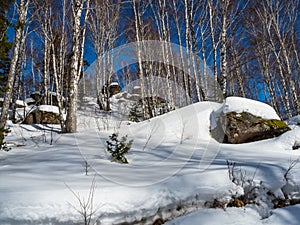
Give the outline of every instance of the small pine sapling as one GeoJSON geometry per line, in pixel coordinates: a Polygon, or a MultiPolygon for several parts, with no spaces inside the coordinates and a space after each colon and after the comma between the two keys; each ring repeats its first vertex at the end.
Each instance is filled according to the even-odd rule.
{"type": "Polygon", "coordinates": [[[110,154],[111,152],[112,160],[113,161],[115,161],[119,163],[128,163],[127,158],[126,160],[125,154],[127,154],[131,147],[133,140],[129,140],[131,141],[127,142],[127,135],[122,137],[120,141],[118,138],[118,133],[113,133],[110,137],[109,135],[110,140],[107,141],[107,150],[110,154]]]}
{"type": "Polygon", "coordinates": [[[139,122],[139,116],[140,112],[139,114],[138,104],[134,104],[130,109],[128,117],[128,120],[132,122],[139,122]]]}

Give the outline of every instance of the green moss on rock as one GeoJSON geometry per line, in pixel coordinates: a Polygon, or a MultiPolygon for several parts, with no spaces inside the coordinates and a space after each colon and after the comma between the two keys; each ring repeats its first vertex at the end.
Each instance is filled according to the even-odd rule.
{"type": "Polygon", "coordinates": [[[268,120],[264,119],[261,117],[253,115],[247,112],[238,113],[234,112],[230,112],[226,114],[221,113],[221,114],[217,123],[217,127],[211,130],[211,135],[218,141],[222,143],[230,143],[234,144],[251,142],[276,137],[291,129],[282,121],[274,119],[268,120]]]}
{"type": "Polygon", "coordinates": [[[284,122],[280,120],[273,119],[271,120],[265,120],[264,122],[270,127],[274,129],[286,129],[290,130],[290,129],[285,122],[284,122]]]}

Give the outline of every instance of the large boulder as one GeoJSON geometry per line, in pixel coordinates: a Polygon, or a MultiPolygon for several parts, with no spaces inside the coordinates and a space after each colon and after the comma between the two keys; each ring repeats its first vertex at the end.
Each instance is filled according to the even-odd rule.
{"type": "Polygon", "coordinates": [[[109,96],[110,97],[111,97],[121,92],[122,90],[122,89],[118,83],[117,82],[113,82],[108,85],[103,86],[102,90],[102,94],[106,94],[104,95],[108,94],[109,96]]]}
{"type": "Polygon", "coordinates": [[[141,95],[141,87],[139,86],[134,86],[132,92],[134,94],[141,95]]]}
{"type": "Polygon", "coordinates": [[[27,104],[25,101],[21,100],[17,100],[16,103],[16,108],[24,108],[28,105],[27,104]]]}
{"type": "Polygon", "coordinates": [[[211,131],[212,136],[221,143],[226,143],[237,144],[250,142],[262,140],[270,138],[276,137],[291,129],[282,121],[277,119],[265,119],[261,117],[252,114],[248,112],[231,112],[225,113],[221,112],[216,125],[211,131]]]}
{"type": "Polygon", "coordinates": [[[122,90],[120,86],[117,82],[114,82],[110,84],[109,87],[109,96],[110,94],[109,98],[110,97],[117,94],[121,92],[121,90],[122,90]]]}
{"type": "Polygon", "coordinates": [[[58,108],[54,106],[42,105],[35,108],[27,115],[23,121],[23,124],[60,124],[60,119],[58,111],[58,108]]]}
{"type": "Polygon", "coordinates": [[[227,97],[220,108],[211,114],[211,134],[216,140],[222,143],[230,143],[235,144],[251,142],[276,137],[291,129],[282,121],[280,119],[275,110],[268,104],[250,99],[238,97],[227,97]]]}

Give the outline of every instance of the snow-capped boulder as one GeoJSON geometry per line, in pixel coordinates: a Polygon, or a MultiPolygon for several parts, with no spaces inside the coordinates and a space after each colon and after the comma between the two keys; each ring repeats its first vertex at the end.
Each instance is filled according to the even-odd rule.
{"type": "Polygon", "coordinates": [[[284,122],[280,120],[274,109],[270,106],[266,104],[253,100],[236,97],[228,97],[225,101],[222,107],[216,112],[211,116],[216,119],[215,123],[211,125],[211,133],[214,138],[218,141],[222,143],[228,143],[237,144],[251,142],[276,137],[284,133],[290,129],[284,122]]]}
{"type": "Polygon", "coordinates": [[[117,94],[121,92],[121,90],[122,90],[120,86],[117,82],[114,82],[110,84],[109,87],[109,91],[110,97],[117,94]]]}
{"type": "Polygon", "coordinates": [[[16,108],[24,108],[28,105],[27,104],[25,101],[21,100],[17,100],[16,103],[16,108]]]}
{"type": "Polygon", "coordinates": [[[133,91],[133,94],[141,95],[141,87],[139,86],[134,86],[133,89],[132,93],[133,91]]]}
{"type": "Polygon", "coordinates": [[[35,100],[32,98],[26,98],[25,101],[28,106],[35,105],[35,100]]]}
{"type": "Polygon", "coordinates": [[[54,106],[45,105],[41,105],[39,106],[34,108],[25,118],[23,122],[23,124],[60,124],[59,114],[58,107],[54,106]]]}
{"type": "Polygon", "coordinates": [[[273,107],[265,103],[250,99],[239,97],[230,97],[226,98],[222,108],[221,108],[224,114],[231,112],[241,113],[242,112],[247,112],[258,117],[260,117],[267,120],[273,119],[280,120],[280,118],[277,114],[273,107]]]}

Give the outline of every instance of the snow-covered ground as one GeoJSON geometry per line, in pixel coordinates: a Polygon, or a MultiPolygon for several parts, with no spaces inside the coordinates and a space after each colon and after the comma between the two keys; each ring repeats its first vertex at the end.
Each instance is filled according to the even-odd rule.
{"type": "Polygon", "coordinates": [[[80,203],[93,212],[91,224],[151,224],[158,218],[165,220],[167,225],[250,224],[279,224],[300,224],[299,205],[276,209],[272,209],[270,200],[272,196],[283,198],[284,194],[295,199],[299,198],[300,180],[300,163],[295,165],[285,178],[286,171],[300,156],[299,150],[291,150],[300,139],[300,129],[293,120],[292,130],[279,137],[253,143],[234,145],[218,143],[210,137],[211,112],[247,110],[265,118],[278,117],[269,106],[245,99],[237,98],[228,98],[225,104],[206,102],[197,103],[140,123],[130,123],[124,120],[122,113],[115,111],[109,114],[96,113],[92,108],[79,111],[78,120],[79,131],[75,134],[60,134],[58,125],[22,125],[8,123],[12,131],[6,139],[12,149],[8,152],[0,151],[0,224],[67,224],[84,224],[80,203]],[[110,156],[106,149],[106,141],[113,132],[119,132],[120,136],[128,135],[128,140],[133,139],[133,147],[126,156],[130,164],[120,164],[110,161],[110,156]],[[238,208],[210,208],[214,202],[227,203],[232,198],[245,194],[249,188],[255,189],[255,203],[238,208]],[[230,169],[238,181],[234,182],[230,179],[230,169]],[[93,194],[92,201],[89,201],[89,194],[93,194]]]}
{"type": "Polygon", "coordinates": [[[171,221],[164,224],[169,225],[217,225],[221,224],[226,225],[241,225],[239,224],[256,225],[299,225],[299,217],[300,205],[293,206],[289,206],[281,209],[276,209],[272,211],[272,215],[268,218],[262,220],[256,210],[252,209],[251,207],[235,208],[227,208],[226,210],[220,209],[203,209],[185,216],[175,219],[171,221]]]}

